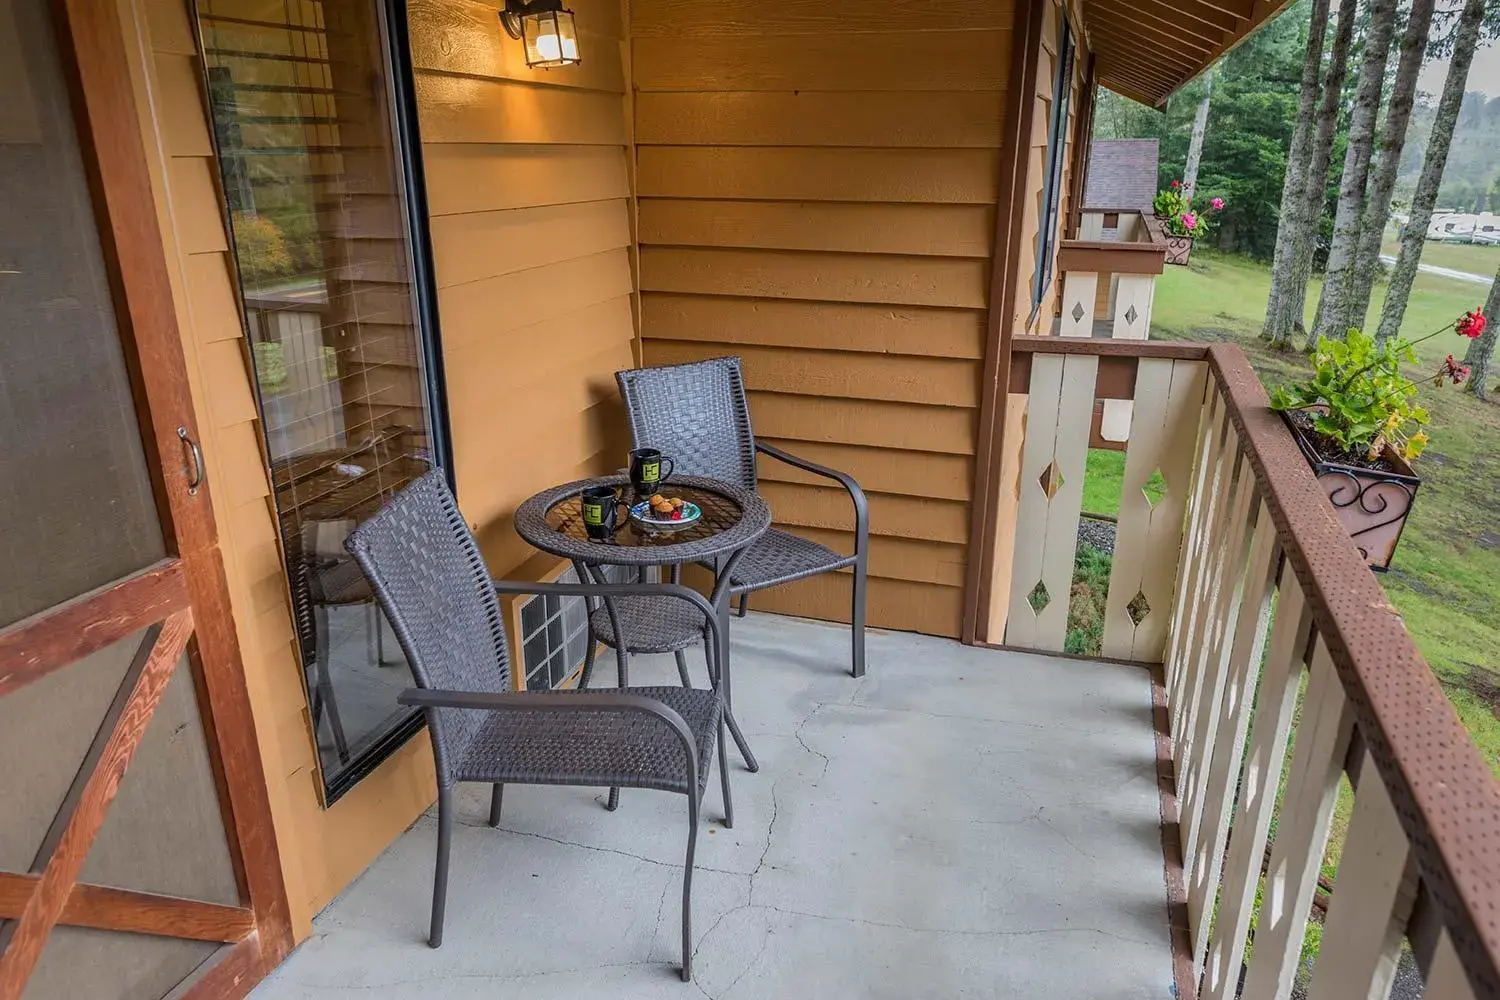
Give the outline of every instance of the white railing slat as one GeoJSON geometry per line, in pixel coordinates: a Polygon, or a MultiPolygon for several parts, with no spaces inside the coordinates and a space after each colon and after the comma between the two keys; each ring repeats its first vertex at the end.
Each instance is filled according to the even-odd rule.
{"type": "Polygon", "coordinates": [[[1126,457],[1115,552],[1109,581],[1102,648],[1103,655],[1147,661],[1159,661],[1164,654],[1173,601],[1185,513],[1192,484],[1193,443],[1198,421],[1193,417],[1202,410],[1207,371],[1201,363],[1141,358],[1137,371],[1134,414],[1126,457]],[[1138,593],[1143,594],[1150,610],[1137,627],[1127,608],[1138,593]],[[1158,471],[1166,489],[1153,508],[1143,488],[1158,471]]]}
{"type": "Polygon", "coordinates": [[[1409,842],[1373,759],[1366,752],[1359,770],[1359,784],[1346,842],[1339,863],[1309,995],[1312,1000],[1385,1000],[1390,992],[1417,889],[1417,873],[1409,842]]]}
{"type": "Polygon", "coordinates": [[[1293,983],[1320,870],[1326,848],[1354,717],[1323,639],[1317,641],[1310,669],[1310,679],[1287,782],[1282,811],[1265,880],[1254,945],[1241,1000],[1288,1000],[1293,983]]]}
{"type": "MultiPolygon", "coordinates": [[[[1303,595],[1293,576],[1285,573],[1275,615],[1270,647],[1255,704],[1250,736],[1250,747],[1232,820],[1234,832],[1223,871],[1224,884],[1205,966],[1204,997],[1219,1000],[1234,998],[1254,906],[1261,864],[1294,715],[1311,615],[1303,595]]],[[[1201,943],[1194,950],[1201,953],[1201,943]]]]}
{"type": "Polygon", "coordinates": [[[1083,492],[1098,359],[1092,356],[1038,356],[1033,358],[1025,444],[1023,452],[1017,532],[1005,642],[1033,650],[1063,651],[1083,492]],[[1043,584],[1049,600],[1041,612],[1034,612],[1029,598],[1039,581],[1043,584]],[[1054,478],[1051,498],[1043,485],[1044,474],[1054,478]]]}
{"type": "Polygon", "coordinates": [[[1164,671],[1165,686],[1169,692],[1176,690],[1175,679],[1180,671],[1185,645],[1184,625],[1188,618],[1188,595],[1193,592],[1199,572],[1196,550],[1206,516],[1208,500],[1206,486],[1214,441],[1214,432],[1220,418],[1221,397],[1215,392],[1210,394],[1201,414],[1194,452],[1193,472],[1185,529],[1179,552],[1178,592],[1182,599],[1174,600],[1164,671]]]}
{"type": "Polygon", "coordinates": [[[1188,650],[1179,704],[1174,707],[1171,731],[1175,742],[1184,746],[1184,753],[1191,753],[1193,726],[1205,679],[1205,671],[1216,636],[1221,629],[1223,607],[1234,586],[1232,576],[1224,568],[1243,554],[1239,547],[1243,536],[1254,486],[1248,461],[1239,453],[1237,436],[1231,428],[1227,434],[1221,460],[1220,490],[1224,495],[1218,505],[1206,553],[1206,564],[1196,600],[1199,605],[1188,640],[1188,650]]]}
{"type": "Polygon", "coordinates": [[[1098,272],[1070,270],[1064,275],[1059,333],[1062,337],[1079,338],[1092,338],[1099,277],[1098,272]]]}
{"type": "Polygon", "coordinates": [[[1183,613],[1180,620],[1174,621],[1174,668],[1168,684],[1169,708],[1175,733],[1185,685],[1193,652],[1192,637],[1200,615],[1203,594],[1210,567],[1211,542],[1222,505],[1220,478],[1224,464],[1223,455],[1228,418],[1226,411],[1215,394],[1216,411],[1211,422],[1206,450],[1202,461],[1203,477],[1195,495],[1198,499],[1190,538],[1192,571],[1182,591],[1183,613]]]}
{"type": "Polygon", "coordinates": [[[1150,320],[1154,295],[1155,275],[1119,274],[1114,297],[1111,335],[1113,339],[1145,340],[1149,338],[1150,320]]]}
{"type": "MultiPolygon", "coordinates": [[[[1226,841],[1230,802],[1224,791],[1232,792],[1231,781],[1237,780],[1249,721],[1250,702],[1267,635],[1277,563],[1276,532],[1269,513],[1262,502],[1259,507],[1234,636],[1227,657],[1222,660],[1223,681],[1211,691],[1207,711],[1200,714],[1197,752],[1181,761],[1180,769],[1187,774],[1179,810],[1186,878],[1190,888],[1189,911],[1196,927],[1217,885],[1219,864],[1226,841]],[[1212,808],[1205,811],[1205,802],[1211,802],[1212,808]]],[[[1195,942],[1206,937],[1201,926],[1195,942]]]]}
{"type": "Polygon", "coordinates": [[[1474,995],[1461,961],[1446,929],[1439,937],[1425,982],[1422,1000],[1474,1000],[1474,995]]]}

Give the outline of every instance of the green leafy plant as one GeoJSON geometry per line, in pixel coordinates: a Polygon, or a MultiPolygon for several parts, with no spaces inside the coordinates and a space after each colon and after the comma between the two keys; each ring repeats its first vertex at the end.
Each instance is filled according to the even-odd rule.
{"type": "MultiPolygon", "coordinates": [[[[1478,309],[1416,341],[1391,340],[1378,347],[1373,337],[1353,328],[1342,341],[1320,336],[1313,357],[1313,376],[1308,380],[1277,387],[1271,396],[1271,408],[1282,411],[1302,411],[1310,417],[1312,429],[1347,454],[1363,454],[1368,461],[1379,459],[1387,445],[1408,461],[1419,456],[1429,440],[1425,428],[1429,422],[1427,410],[1416,403],[1417,385],[1401,373],[1401,363],[1417,363],[1414,346],[1448,331],[1473,339],[1482,333],[1487,321],[1478,309]]],[[[1450,355],[1429,379],[1438,388],[1446,383],[1461,384],[1470,372],[1450,355]]]]}
{"type": "Polygon", "coordinates": [[[1153,211],[1155,215],[1164,219],[1170,219],[1179,216],[1187,208],[1187,202],[1181,192],[1181,181],[1173,180],[1170,187],[1160,190],[1153,200],[1153,211]]]}
{"type": "Polygon", "coordinates": [[[232,215],[232,228],[237,258],[243,281],[249,286],[290,274],[293,269],[293,261],[281,228],[267,216],[237,212],[232,215]]]}
{"type": "Polygon", "coordinates": [[[1401,374],[1400,363],[1417,361],[1410,344],[1393,340],[1377,348],[1373,336],[1351,329],[1344,341],[1320,337],[1313,358],[1314,372],[1309,381],[1280,386],[1272,393],[1271,408],[1278,410],[1303,410],[1311,416],[1313,429],[1347,453],[1361,452],[1370,460],[1376,460],[1388,443],[1407,459],[1418,457],[1427,441],[1428,411],[1415,404],[1416,386],[1401,374]]]}

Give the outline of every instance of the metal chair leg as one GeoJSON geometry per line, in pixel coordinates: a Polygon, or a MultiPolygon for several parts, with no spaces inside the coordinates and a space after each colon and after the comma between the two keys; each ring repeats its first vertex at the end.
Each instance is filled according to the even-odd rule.
{"type": "Polygon", "coordinates": [[[584,662],[578,685],[578,690],[586,690],[589,686],[595,663],[596,655],[596,643],[593,636],[589,633],[584,662]]]}
{"type": "Polygon", "coordinates": [[[712,683],[720,688],[724,697],[724,718],[730,733],[748,770],[753,773],[758,772],[759,765],[732,712],[729,701],[727,676],[721,675],[720,662],[715,646],[711,641],[706,644],[706,653],[709,659],[709,675],[712,683]]]}
{"type": "Polygon", "coordinates": [[[725,828],[733,828],[733,808],[726,750],[726,724],[721,716],[717,737],[717,751],[719,759],[719,768],[721,780],[721,791],[723,807],[723,824],[725,828]]]}
{"type": "Polygon", "coordinates": [[[691,933],[691,891],[696,841],[698,832],[699,800],[697,788],[689,789],[687,797],[689,805],[689,830],[684,875],[682,906],[682,960],[681,977],[684,982],[691,981],[692,938],[691,933]]]}
{"type": "Polygon", "coordinates": [[[685,657],[685,652],[681,650],[674,651],[681,684],[684,688],[689,688],[693,687],[685,657]]]}
{"type": "Polygon", "coordinates": [[[321,712],[326,709],[337,755],[341,763],[346,763],[350,758],[350,750],[339,711],[328,665],[330,643],[328,639],[329,629],[327,608],[319,606],[314,609],[316,691],[318,696],[314,708],[314,727],[315,735],[321,712]]]}
{"type": "Polygon", "coordinates": [[[605,809],[609,811],[614,811],[618,808],[620,793],[619,787],[610,787],[605,809]]]}
{"type": "Polygon", "coordinates": [[[852,661],[852,675],[857,678],[865,675],[865,633],[867,574],[867,556],[862,555],[854,568],[854,578],[851,617],[852,661]]]}
{"type": "Polygon", "coordinates": [[[740,595],[737,614],[738,617],[742,618],[746,617],[748,610],[748,603],[749,593],[747,592],[740,595]]]}
{"type": "Polygon", "coordinates": [[[493,784],[492,791],[492,797],[488,822],[490,827],[495,828],[499,826],[503,802],[504,784],[498,782],[493,784]]]}
{"type": "Polygon", "coordinates": [[[434,879],[434,887],[429,938],[429,946],[435,949],[441,947],[445,911],[451,837],[452,809],[450,788],[440,787],[438,791],[438,840],[434,879]]]}

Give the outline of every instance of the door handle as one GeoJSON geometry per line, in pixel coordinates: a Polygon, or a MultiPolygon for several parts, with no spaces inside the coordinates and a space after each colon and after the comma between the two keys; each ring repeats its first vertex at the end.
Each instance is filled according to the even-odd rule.
{"type": "Polygon", "coordinates": [[[179,426],[177,430],[178,437],[189,449],[193,467],[192,473],[187,483],[189,495],[196,495],[206,476],[204,459],[200,446],[189,434],[186,428],[179,426]]]}

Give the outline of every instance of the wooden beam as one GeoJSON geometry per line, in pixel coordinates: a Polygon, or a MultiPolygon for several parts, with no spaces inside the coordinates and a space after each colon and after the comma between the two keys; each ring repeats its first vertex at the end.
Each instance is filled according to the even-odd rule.
{"type": "Polygon", "coordinates": [[[1111,53],[1101,53],[1101,75],[1117,75],[1141,82],[1171,89],[1177,85],[1179,78],[1177,74],[1139,62],[1119,61],[1109,57],[1111,53]]]}
{"type": "Polygon", "coordinates": [[[61,916],[87,856],[137,747],[193,632],[192,609],[184,608],[167,619],[150,645],[148,654],[132,666],[94,741],[39,853],[35,867],[44,867],[36,887],[16,921],[8,944],[0,955],[0,1000],[18,1000],[55,925],[61,916]]]}
{"type": "Polygon", "coordinates": [[[1179,25],[1167,26],[1159,24],[1151,15],[1136,11],[1126,12],[1103,6],[1093,8],[1092,15],[1096,23],[1102,24],[1107,32],[1116,31],[1145,38],[1157,46],[1153,52],[1188,67],[1199,65],[1222,40],[1206,41],[1190,35],[1179,25]],[[1176,50],[1188,50],[1198,55],[1184,54],[1178,59],[1176,50]]]}
{"type": "Polygon", "coordinates": [[[1221,29],[1216,26],[1179,17],[1174,19],[1172,9],[1163,5],[1130,5],[1118,0],[1102,0],[1092,9],[1095,14],[1108,13],[1128,18],[1173,33],[1174,37],[1187,35],[1205,44],[1209,52],[1222,45],[1227,29],[1221,29]]]}
{"type": "Polygon", "coordinates": [[[187,605],[188,595],[181,562],[170,558],[157,563],[120,582],[111,583],[0,630],[0,698],[41,677],[148,627],[187,605]]]}
{"type": "Polygon", "coordinates": [[[1129,46],[1128,54],[1122,53],[1132,64],[1149,65],[1174,74],[1184,80],[1196,74],[1202,67],[1200,60],[1190,55],[1183,55],[1162,51],[1167,42],[1152,29],[1133,24],[1119,24],[1109,23],[1106,28],[1113,37],[1110,46],[1100,48],[1101,55],[1125,45],[1129,46]]]}
{"type": "MultiPolygon", "coordinates": [[[[70,891],[58,922],[62,925],[226,943],[239,941],[254,930],[254,916],[252,910],[178,897],[83,883],[77,883],[70,891]]],[[[36,892],[41,880],[40,875],[0,872],[0,920],[14,920],[20,917],[36,892]]]]}
{"type": "Polygon", "coordinates": [[[978,423],[968,559],[960,635],[969,645],[986,639],[987,622],[979,621],[987,612],[995,572],[994,543],[1001,498],[1002,464],[1015,305],[1018,293],[1017,260],[1022,248],[1027,196],[1025,180],[1030,160],[1029,144],[1037,102],[1035,88],[1041,55],[1045,0],[1021,0],[1016,5],[1012,35],[1011,71],[1006,97],[1006,127],[997,188],[1002,194],[997,210],[978,423]]]}
{"type": "Polygon", "coordinates": [[[1116,8],[1154,12],[1157,17],[1176,18],[1186,17],[1215,30],[1221,39],[1224,33],[1237,31],[1245,18],[1229,14],[1200,0],[1179,0],[1171,5],[1159,0],[1095,0],[1096,5],[1105,3],[1116,8]]]}
{"type": "Polygon", "coordinates": [[[1088,241],[1063,241],[1058,250],[1057,268],[1061,271],[1087,271],[1104,274],[1161,274],[1164,270],[1165,247],[1149,243],[1100,243],[1088,241]]]}

